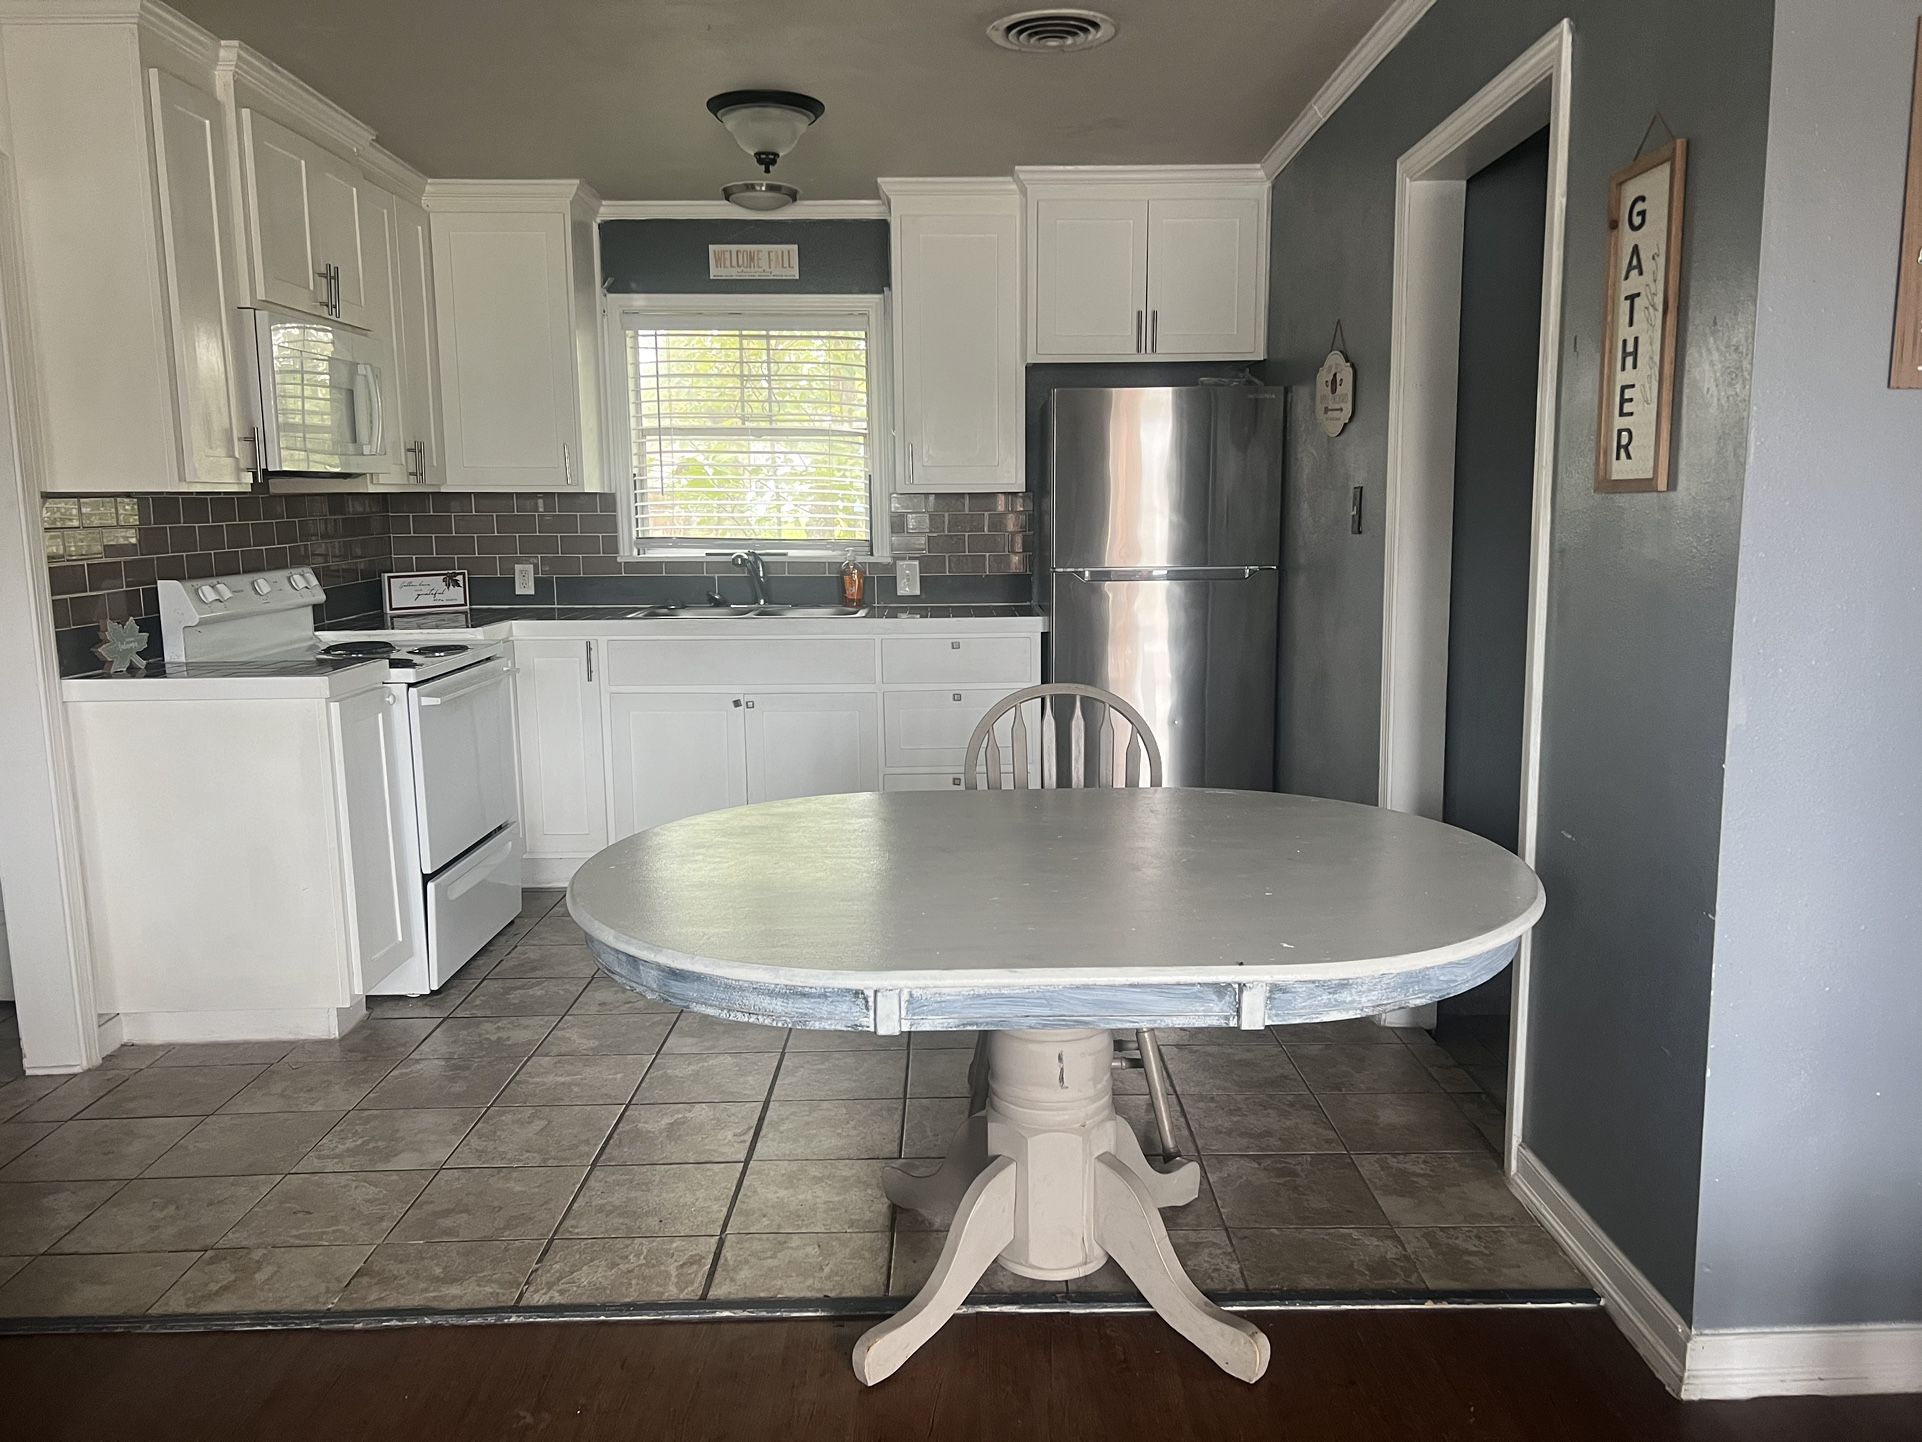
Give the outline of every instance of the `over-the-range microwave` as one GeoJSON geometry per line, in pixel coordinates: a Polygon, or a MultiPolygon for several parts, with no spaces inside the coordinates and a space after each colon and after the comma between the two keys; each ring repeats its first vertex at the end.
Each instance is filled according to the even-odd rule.
{"type": "Polygon", "coordinates": [[[384,473],[395,467],[386,423],[388,377],[375,357],[379,354],[368,336],[334,322],[262,306],[252,311],[256,349],[260,422],[257,465],[263,475],[322,477],[384,473]]]}

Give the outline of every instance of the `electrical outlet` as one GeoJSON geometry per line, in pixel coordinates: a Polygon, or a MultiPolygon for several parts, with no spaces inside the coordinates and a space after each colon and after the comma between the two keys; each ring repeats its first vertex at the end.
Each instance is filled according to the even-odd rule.
{"type": "Polygon", "coordinates": [[[896,559],[894,568],[895,584],[895,591],[898,596],[918,596],[921,592],[921,564],[919,559],[896,559]]]}
{"type": "Polygon", "coordinates": [[[514,591],[516,595],[533,595],[535,591],[535,563],[523,562],[514,564],[514,591]]]}

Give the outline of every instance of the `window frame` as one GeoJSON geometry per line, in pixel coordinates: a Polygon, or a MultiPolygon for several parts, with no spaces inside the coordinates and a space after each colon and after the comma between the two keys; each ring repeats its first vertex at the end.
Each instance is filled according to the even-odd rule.
{"type": "Polygon", "coordinates": [[[652,320],[737,322],[746,327],[777,317],[858,316],[866,326],[868,367],[870,536],[867,548],[853,547],[864,559],[889,559],[889,503],[893,488],[894,439],[892,377],[892,341],[887,292],[836,294],[609,294],[604,312],[605,392],[610,453],[618,459],[617,486],[621,505],[620,558],[654,560],[726,556],[742,549],[755,549],[768,556],[802,560],[840,559],[850,547],[846,544],[786,544],[743,539],[733,542],[716,538],[640,538],[632,531],[635,502],[634,439],[629,394],[627,333],[632,329],[645,329],[652,320]]]}

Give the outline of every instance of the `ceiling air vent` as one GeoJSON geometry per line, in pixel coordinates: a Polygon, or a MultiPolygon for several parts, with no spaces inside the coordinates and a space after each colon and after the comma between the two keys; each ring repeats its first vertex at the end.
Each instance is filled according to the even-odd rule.
{"type": "Polygon", "coordinates": [[[1017,13],[1000,19],[988,27],[988,35],[998,45],[1011,50],[1033,53],[1056,53],[1089,49],[1114,37],[1117,28],[1111,18],[1096,12],[1076,9],[1049,9],[1017,13]]]}

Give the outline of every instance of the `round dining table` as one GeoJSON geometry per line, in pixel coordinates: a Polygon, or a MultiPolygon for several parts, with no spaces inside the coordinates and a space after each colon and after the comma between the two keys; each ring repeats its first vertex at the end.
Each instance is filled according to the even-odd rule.
{"type": "Polygon", "coordinates": [[[602,969],[622,984],[687,1010],[768,1025],[888,1034],[928,1030],[985,1032],[986,1077],[938,1172],[922,1177],[896,1167],[883,1175],[891,1202],[952,1220],[934,1273],[906,1307],[858,1339],[853,1368],[868,1385],[891,1375],[954,1314],[992,1262],[1028,1279],[1061,1280],[1089,1274],[1112,1258],[1162,1317],[1233,1376],[1252,1382],[1266,1371],[1270,1343],[1256,1326],[1211,1304],[1183,1272],[1158,1211],[1197,1198],[1198,1164],[1153,1165],[1113,1103],[1114,1030],[1149,1028],[1244,1028],[1359,1017],[1433,1002],[1473,987],[1505,966],[1546,903],[1538,877],[1514,855],[1472,833],[1382,808],[1284,794],[1175,788],[849,793],[771,802],[691,816],[624,839],[584,863],[569,885],[568,904],[602,969]]]}

